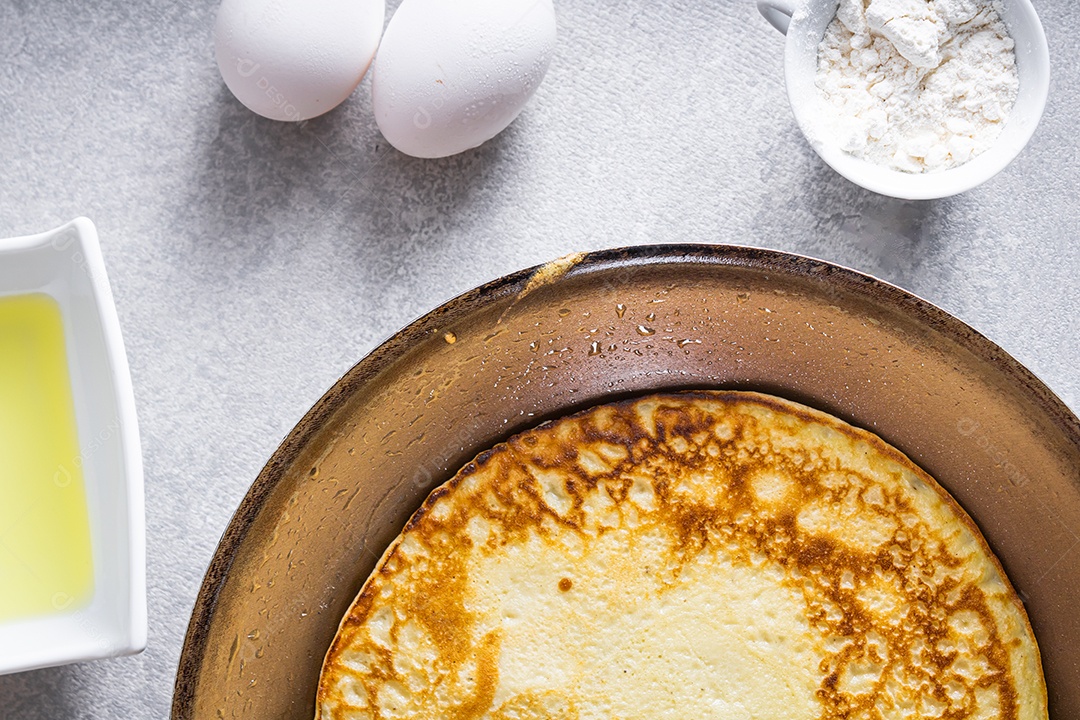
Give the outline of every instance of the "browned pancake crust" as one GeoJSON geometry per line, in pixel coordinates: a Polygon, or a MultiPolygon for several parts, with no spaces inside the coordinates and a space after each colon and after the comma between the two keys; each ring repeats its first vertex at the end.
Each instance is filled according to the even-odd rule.
{"type": "MultiPolygon", "coordinates": [[[[1023,607],[973,521],[932,478],[876,436],[801,405],[755,393],[703,391],[661,395],[602,406],[535,428],[483,453],[430,495],[386,552],[349,611],[327,655],[319,690],[319,713],[358,702],[341,694],[343,676],[372,698],[382,684],[401,682],[392,652],[370,641],[369,625],[376,610],[389,602],[419,623],[438,649],[438,662],[451,683],[461,673],[469,676],[454,718],[533,717],[529,711],[491,707],[498,681],[499,633],[489,631],[478,643],[467,641],[477,621],[468,608],[466,555],[525,541],[530,533],[556,539],[562,534],[586,536],[604,531],[587,505],[601,484],[617,505],[626,504],[637,482],[648,482],[658,507],[648,518],[676,540],[662,571],[676,579],[685,563],[709,546],[719,546],[748,564],[762,557],[784,569],[786,581],[805,596],[807,621],[822,635],[847,639],[836,652],[821,657],[820,719],[878,717],[874,708],[888,707],[884,686],[858,696],[844,690],[841,679],[853,665],[879,662],[886,673],[917,685],[921,696],[948,706],[939,718],[958,720],[970,717],[978,688],[995,690],[1002,720],[1025,720],[1046,715],[1046,693],[1034,638],[1023,607]],[[986,666],[958,690],[956,663],[965,649],[950,645],[949,623],[975,617],[987,632],[974,649],[986,666]],[[867,610],[858,590],[877,583],[902,600],[903,613],[887,621],[867,610]],[[828,531],[807,531],[806,508],[821,508],[841,519],[849,506],[861,518],[858,538],[839,523],[828,531]],[[394,584],[408,562],[400,550],[403,537],[425,549],[423,565],[406,588],[394,584]],[[928,526],[912,491],[935,494],[944,527],[928,526]],[[788,479],[783,501],[770,502],[762,471],[788,479]],[[492,528],[483,548],[476,548],[464,529],[479,517],[492,528]],[[708,477],[717,490],[686,492],[686,477],[708,477]],[[546,474],[565,478],[565,494],[546,492],[546,474]],[[997,575],[1002,592],[991,594],[982,590],[986,576],[997,575]],[[823,449],[797,441],[819,431],[824,428],[823,449]],[[355,660],[357,649],[370,654],[359,671],[355,660]],[[830,454],[828,444],[847,444],[839,454],[830,454]]],[[[519,700],[535,710],[576,718],[576,710],[551,698],[519,700]]],[[[568,592],[574,583],[566,577],[557,588],[568,592]]],[[[356,717],[382,717],[374,710],[356,717]]]]}

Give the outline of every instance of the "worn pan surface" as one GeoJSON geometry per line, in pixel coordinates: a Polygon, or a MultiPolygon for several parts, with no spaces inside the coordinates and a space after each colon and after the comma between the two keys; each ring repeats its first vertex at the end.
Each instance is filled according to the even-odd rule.
{"type": "Polygon", "coordinates": [[[1080,705],[1080,617],[1074,597],[1080,583],[1080,423],[1052,392],[1004,351],[952,316],[894,286],[824,262],[780,253],[739,247],[682,245],[611,250],[568,258],[506,277],[466,293],[411,324],[352,368],[296,426],[260,473],[225,532],[198,597],[178,668],[173,718],[311,718],[321,661],[343,614],[382,552],[429,491],[476,454],[517,431],[608,399],[672,388],[749,388],[800,401],[881,435],[937,478],[975,518],[1026,603],[1043,655],[1053,719],[1063,720],[1080,705]]]}

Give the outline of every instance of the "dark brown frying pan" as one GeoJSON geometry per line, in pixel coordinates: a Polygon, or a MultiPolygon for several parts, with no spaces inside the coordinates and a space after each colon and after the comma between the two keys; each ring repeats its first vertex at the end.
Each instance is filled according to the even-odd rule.
{"type": "Polygon", "coordinates": [[[769,392],[816,407],[880,435],[936,477],[977,521],[1025,602],[1043,655],[1053,719],[1063,720],[1080,705],[1080,615],[1074,595],[1080,586],[1080,422],[1048,388],[1000,348],[954,317],[892,285],[821,261],[764,250],[710,245],[623,248],[571,257],[495,281],[446,303],[400,332],[347,372],[297,425],[258,476],[221,540],[196,603],[179,665],[172,718],[311,718],[321,661],[343,614],[382,552],[429,491],[477,453],[527,426],[611,399],[673,388],[738,388],[769,392]]]}

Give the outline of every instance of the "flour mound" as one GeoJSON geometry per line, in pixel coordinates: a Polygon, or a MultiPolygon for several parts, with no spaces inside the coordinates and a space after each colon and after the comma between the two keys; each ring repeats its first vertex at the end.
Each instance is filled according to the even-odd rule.
{"type": "Polygon", "coordinates": [[[965,163],[990,147],[999,135],[1016,100],[1019,82],[1015,64],[1014,43],[1001,19],[999,0],[841,0],[837,13],[819,46],[816,84],[822,101],[808,133],[812,142],[838,145],[846,152],[869,161],[911,173],[939,171],[965,163]]]}

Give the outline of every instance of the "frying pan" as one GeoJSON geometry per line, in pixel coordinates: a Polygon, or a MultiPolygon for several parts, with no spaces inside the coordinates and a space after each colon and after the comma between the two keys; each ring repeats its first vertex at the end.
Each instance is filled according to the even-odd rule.
{"type": "Polygon", "coordinates": [[[1024,601],[1041,648],[1053,719],[1080,705],[1080,616],[1072,596],[1080,580],[1080,422],[1044,384],[1001,349],[956,318],[890,284],[822,261],[778,252],[722,245],[669,245],[625,248],[568,257],[496,280],[450,301],[399,332],[347,372],[298,423],[258,476],[224,534],[199,593],[179,663],[172,718],[312,718],[320,664],[341,618],[381,554],[427,494],[479,452],[529,426],[612,399],[671,389],[720,388],[764,391],[806,404],[880,435],[933,475],[975,519],[1024,601]]]}

